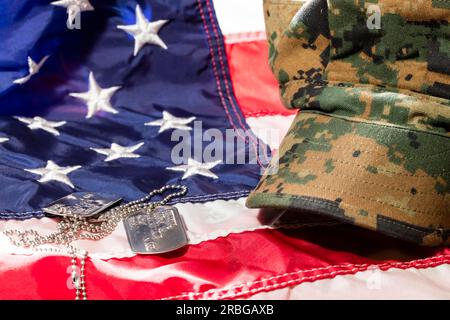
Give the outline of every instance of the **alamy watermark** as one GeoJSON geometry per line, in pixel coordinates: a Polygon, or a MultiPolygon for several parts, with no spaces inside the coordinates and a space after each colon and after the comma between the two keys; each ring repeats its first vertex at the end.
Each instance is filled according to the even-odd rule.
{"type": "Polygon", "coordinates": [[[381,10],[379,6],[377,5],[370,5],[367,7],[367,11],[368,17],[366,21],[366,25],[369,30],[377,30],[381,29],[381,10]]]}
{"type": "Polygon", "coordinates": [[[382,273],[380,269],[376,266],[370,266],[367,271],[368,272],[368,276],[366,280],[366,285],[367,289],[372,290],[381,290],[382,286],[382,273]]]}
{"type": "Polygon", "coordinates": [[[71,5],[67,7],[67,15],[68,15],[66,23],[67,28],[71,30],[76,29],[81,29],[81,13],[82,11],[79,5],[71,5]]]}

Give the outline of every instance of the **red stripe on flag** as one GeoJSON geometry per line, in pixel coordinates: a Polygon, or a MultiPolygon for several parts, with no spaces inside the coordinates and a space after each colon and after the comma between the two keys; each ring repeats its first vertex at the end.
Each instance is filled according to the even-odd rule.
{"type": "Polygon", "coordinates": [[[256,117],[268,115],[286,115],[295,114],[297,110],[289,110],[284,107],[280,100],[278,84],[270,69],[268,62],[268,47],[266,41],[247,41],[249,42],[226,43],[226,49],[233,86],[236,98],[245,117],[256,117]]]}
{"type": "MultiPolygon", "coordinates": [[[[88,258],[86,274],[88,298],[93,299],[229,298],[246,297],[258,292],[295,285],[305,281],[312,281],[329,278],[343,274],[352,274],[369,268],[375,263],[382,271],[391,268],[421,268],[430,267],[449,262],[450,249],[437,249],[417,247],[364,230],[355,227],[342,225],[331,227],[311,227],[294,230],[261,230],[232,235],[203,243],[169,254],[154,256],[139,255],[131,258],[103,260],[88,258]],[[404,260],[415,260],[411,262],[400,262],[398,251],[405,255],[404,260]],[[384,253],[377,258],[373,253],[384,253]],[[393,249],[396,254],[389,254],[393,249]]],[[[0,299],[72,299],[75,292],[67,287],[69,277],[68,268],[71,258],[59,256],[31,256],[10,255],[0,257],[0,299]]]]}

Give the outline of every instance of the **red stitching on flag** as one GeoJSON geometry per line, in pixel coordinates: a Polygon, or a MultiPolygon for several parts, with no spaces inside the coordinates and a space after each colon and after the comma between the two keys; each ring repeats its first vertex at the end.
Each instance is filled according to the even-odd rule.
{"type": "MultiPolygon", "coordinates": [[[[312,281],[332,278],[337,275],[341,275],[352,274],[370,269],[370,265],[367,267],[356,267],[348,270],[344,269],[342,270],[338,270],[313,276],[307,276],[282,282],[275,283],[270,285],[264,285],[258,288],[244,290],[237,293],[220,296],[221,299],[227,299],[239,296],[248,296],[259,292],[266,291],[270,291],[275,289],[279,289],[297,284],[308,281],[312,281]]],[[[401,269],[412,268],[422,268],[433,267],[442,264],[442,262],[429,262],[427,263],[418,263],[413,266],[404,267],[398,266],[399,267],[391,266],[385,269],[379,266],[373,265],[385,271],[391,268],[397,268],[401,269]]]]}
{"type": "Polygon", "coordinates": [[[390,262],[379,264],[346,264],[315,268],[282,274],[269,277],[220,289],[213,289],[203,292],[192,292],[166,298],[163,300],[184,299],[226,299],[249,296],[259,292],[280,289],[307,281],[311,281],[334,278],[337,275],[350,274],[354,274],[361,271],[365,271],[371,268],[377,268],[385,271],[392,268],[405,269],[414,268],[419,269],[437,266],[442,264],[446,264],[450,263],[449,255],[438,255],[438,256],[422,259],[414,260],[407,262],[390,262]],[[293,279],[288,280],[285,278],[313,272],[327,270],[332,270],[332,271],[310,276],[303,276],[293,279]],[[268,282],[275,282],[269,285],[268,282]]]}
{"type": "Polygon", "coordinates": [[[298,110],[295,110],[295,112],[291,111],[265,111],[251,112],[247,112],[246,115],[247,118],[250,117],[272,116],[288,116],[295,115],[298,110]]]}
{"type": "MultiPolygon", "coordinates": [[[[233,110],[235,114],[238,119],[241,128],[245,128],[246,127],[243,123],[239,113],[237,110],[235,105],[233,101],[229,85],[228,86],[228,81],[225,81],[225,88],[233,110]]],[[[226,80],[227,75],[225,71],[226,70],[224,62],[224,58],[221,51],[219,49],[218,51],[219,59],[222,70],[222,74],[226,80]]],[[[209,15],[211,22],[214,18],[212,14],[212,10],[210,0],[207,0],[206,3],[208,7],[209,15]]],[[[218,40],[219,42],[219,34],[216,25],[213,23],[212,25],[217,42],[218,40]]]]}
{"type": "Polygon", "coordinates": [[[236,129],[237,129],[230,114],[225,102],[224,97],[221,90],[220,80],[219,79],[217,70],[217,66],[214,59],[214,51],[212,48],[212,44],[210,35],[207,27],[206,20],[201,3],[201,0],[197,0],[198,5],[200,13],[203,23],[205,32],[207,37],[207,41],[209,46],[210,56],[211,54],[211,60],[213,67],[214,72],[214,76],[216,80],[216,87],[217,85],[219,95],[225,111],[232,127],[236,129]]]}
{"type": "MultiPolygon", "coordinates": [[[[202,6],[201,0],[197,0],[200,13],[203,23],[208,42],[210,49],[211,59],[213,64],[214,74],[220,97],[225,110],[231,124],[234,129],[238,129],[233,122],[233,121],[228,109],[221,91],[222,88],[220,84],[218,69],[216,64],[214,60],[214,51],[212,48],[211,36],[207,28],[206,17],[204,12],[202,6]]],[[[246,127],[243,123],[240,115],[236,108],[236,106],[232,97],[230,88],[227,81],[225,81],[225,87],[230,103],[235,114],[239,122],[242,129],[245,129],[246,127]]],[[[252,135],[250,135],[251,143],[255,152],[257,162],[262,168],[262,164],[259,157],[257,144],[258,142],[256,138],[252,135]]],[[[219,59],[221,66],[223,75],[226,80],[226,74],[225,70],[224,58],[220,50],[218,50],[219,59]]],[[[207,0],[206,3],[208,8],[210,20],[214,21],[211,4],[209,0],[207,0]]],[[[216,41],[220,42],[219,34],[216,26],[213,22],[212,25],[216,37],[216,41]]],[[[266,152],[264,152],[265,160],[267,164],[269,161],[266,152]]],[[[242,136],[238,130],[237,132],[238,136],[245,141],[245,137],[242,136]]]]}

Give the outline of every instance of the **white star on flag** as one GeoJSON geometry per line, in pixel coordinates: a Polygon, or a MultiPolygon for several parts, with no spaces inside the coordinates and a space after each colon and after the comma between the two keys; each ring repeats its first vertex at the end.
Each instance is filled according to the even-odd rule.
{"type": "Polygon", "coordinates": [[[51,5],[63,7],[67,9],[68,17],[67,22],[70,23],[74,20],[77,14],[86,11],[92,11],[95,9],[94,8],[89,1],[90,0],[58,0],[60,1],[55,1],[51,2],[51,5]]]}
{"type": "Polygon", "coordinates": [[[41,117],[35,116],[37,117],[32,118],[20,117],[14,117],[18,120],[22,122],[27,124],[27,127],[33,130],[41,129],[54,135],[57,136],[60,134],[58,130],[54,129],[61,126],[65,125],[67,121],[60,121],[56,122],[52,121],[49,121],[41,117]]]}
{"type": "Polygon", "coordinates": [[[114,160],[121,158],[138,158],[141,156],[133,152],[137,150],[145,144],[143,142],[132,146],[126,147],[120,145],[115,143],[112,143],[110,148],[92,148],[90,149],[96,152],[107,156],[104,161],[108,162],[114,160]]]}
{"type": "Polygon", "coordinates": [[[173,167],[169,167],[165,169],[184,172],[182,179],[183,180],[190,177],[194,175],[200,175],[215,179],[218,179],[218,176],[211,172],[210,169],[214,168],[214,167],[222,162],[220,160],[212,162],[205,163],[201,163],[193,159],[189,158],[187,165],[181,165],[173,167]]]}
{"type": "Polygon", "coordinates": [[[166,111],[163,111],[163,118],[161,119],[145,123],[146,126],[160,126],[158,133],[160,133],[169,129],[189,130],[193,129],[187,125],[196,119],[196,117],[182,118],[176,117],[166,111]]]}
{"type": "Polygon", "coordinates": [[[18,84],[23,84],[27,82],[33,75],[37,74],[43,65],[47,60],[50,57],[48,56],[43,57],[37,64],[31,57],[28,56],[28,65],[29,71],[28,75],[25,76],[21,78],[14,80],[13,83],[18,84]]]}
{"type": "Polygon", "coordinates": [[[101,88],[96,81],[92,72],[90,72],[89,77],[89,89],[87,92],[77,93],[70,93],[69,95],[76,98],[83,100],[87,105],[87,113],[86,118],[88,119],[92,117],[95,113],[99,111],[103,111],[115,114],[119,112],[112,107],[110,100],[114,93],[122,87],[120,86],[115,86],[107,88],[101,88]]]}
{"type": "Polygon", "coordinates": [[[42,176],[38,181],[42,183],[53,181],[58,181],[68,185],[72,188],[74,188],[74,186],[70,180],[67,176],[70,173],[82,167],[81,166],[77,166],[61,167],[52,161],[48,159],[46,167],[33,169],[24,169],[25,171],[42,176]]]}
{"type": "Polygon", "coordinates": [[[159,46],[166,50],[169,48],[166,45],[158,35],[159,30],[169,21],[167,20],[160,20],[153,22],[149,22],[142,12],[142,11],[139,5],[137,5],[135,10],[136,16],[136,24],[132,25],[118,25],[117,28],[125,31],[133,36],[135,40],[134,52],[134,56],[136,56],[142,47],[146,44],[150,44],[159,46]]]}
{"type": "Polygon", "coordinates": [[[9,141],[9,138],[4,137],[0,137],[0,143],[6,142],[9,141]]]}

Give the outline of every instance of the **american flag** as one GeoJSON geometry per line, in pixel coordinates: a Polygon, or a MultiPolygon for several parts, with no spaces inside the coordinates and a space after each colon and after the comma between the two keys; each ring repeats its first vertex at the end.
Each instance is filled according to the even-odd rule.
{"type": "MultiPolygon", "coordinates": [[[[111,235],[99,241],[77,241],[76,246],[88,250],[86,286],[89,299],[307,299],[450,298],[450,250],[445,248],[420,248],[364,230],[331,221],[302,217],[294,212],[261,211],[244,207],[246,197],[258,182],[264,159],[243,164],[204,160],[196,156],[196,147],[183,164],[173,163],[171,153],[175,144],[171,137],[173,130],[193,132],[196,121],[201,122],[202,130],[215,129],[223,133],[228,129],[251,131],[242,148],[233,152],[248,154],[261,145],[275,151],[280,141],[263,136],[267,128],[276,129],[282,139],[295,114],[281,106],[277,84],[268,67],[262,0],[88,0],[20,0],[3,4],[0,19],[0,33],[3,45],[0,56],[0,231],[34,229],[45,235],[55,230],[57,222],[43,213],[42,208],[52,201],[76,191],[111,192],[130,202],[165,184],[184,184],[190,193],[174,202],[188,229],[189,245],[181,250],[160,255],[138,255],[131,250],[122,224],[111,235]]],[[[74,299],[74,288],[68,284],[70,257],[57,246],[46,246],[45,250],[37,251],[13,246],[5,235],[0,232],[0,299],[74,299]]],[[[300,6],[301,1],[282,0],[300,6]]]]}

